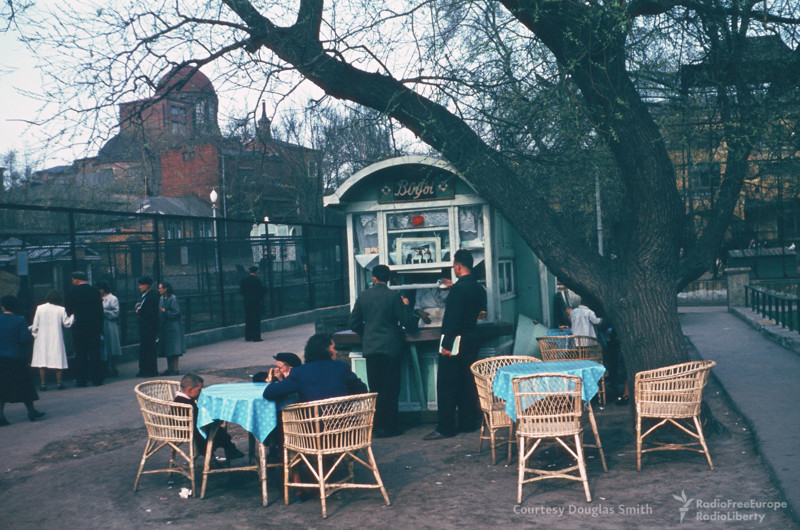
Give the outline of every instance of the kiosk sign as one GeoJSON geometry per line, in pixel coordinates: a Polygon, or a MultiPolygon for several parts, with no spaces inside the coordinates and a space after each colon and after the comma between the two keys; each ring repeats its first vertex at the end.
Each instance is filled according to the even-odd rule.
{"type": "Polygon", "coordinates": [[[441,199],[453,199],[455,195],[453,176],[428,176],[412,179],[404,178],[386,182],[378,189],[378,203],[412,202],[417,201],[441,199]]]}

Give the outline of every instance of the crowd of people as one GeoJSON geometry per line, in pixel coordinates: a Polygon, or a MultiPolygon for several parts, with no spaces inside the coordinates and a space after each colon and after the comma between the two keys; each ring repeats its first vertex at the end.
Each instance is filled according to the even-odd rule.
{"type": "MultiPolygon", "coordinates": [[[[87,273],[78,270],[72,274],[72,286],[64,296],[60,290],[50,290],[41,304],[37,306],[30,327],[19,311],[19,302],[15,296],[5,296],[0,328],[0,426],[9,424],[2,411],[5,403],[24,403],[28,409],[28,417],[32,422],[44,415],[32,406],[39,398],[29,367],[39,370],[39,392],[48,390],[48,373],[55,374],[55,388],[60,391],[66,389],[63,378],[64,371],[71,368],[76,387],[101,386],[106,377],[118,377],[117,365],[122,356],[119,325],[120,303],[105,280],[90,285],[87,273]],[[66,330],[70,331],[73,356],[71,367],[68,358],[66,330]]],[[[178,360],[186,351],[181,308],[169,282],[160,282],[154,290],[154,279],[144,276],[138,282],[142,297],[135,307],[138,318],[140,336],[139,377],[158,376],[157,359],[159,355],[167,360],[167,368],[159,375],[178,375],[178,360]]]]}

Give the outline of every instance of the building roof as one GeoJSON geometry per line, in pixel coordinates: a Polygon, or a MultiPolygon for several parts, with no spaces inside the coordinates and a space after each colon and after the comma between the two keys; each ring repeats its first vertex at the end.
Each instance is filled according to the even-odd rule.
{"type": "Polygon", "coordinates": [[[212,209],[210,203],[202,200],[194,196],[186,197],[151,197],[142,199],[137,208],[135,213],[156,213],[166,215],[212,216],[212,209]]]}
{"type": "Polygon", "coordinates": [[[168,90],[194,92],[206,92],[215,94],[214,88],[211,82],[203,73],[191,66],[185,65],[173,70],[162,77],[157,84],[157,95],[161,95],[168,90]]]}

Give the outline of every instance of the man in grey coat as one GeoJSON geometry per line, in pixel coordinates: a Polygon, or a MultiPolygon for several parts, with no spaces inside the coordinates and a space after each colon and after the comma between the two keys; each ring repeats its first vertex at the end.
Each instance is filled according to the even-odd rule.
{"type": "Polygon", "coordinates": [[[412,318],[408,300],[389,288],[390,270],[387,265],[376,265],[372,272],[373,286],[359,294],[352,311],[349,322],[350,329],[361,335],[363,352],[367,366],[367,377],[370,390],[377,393],[374,433],[376,437],[394,436],[400,432],[398,417],[398,405],[400,386],[401,355],[404,350],[403,327],[408,325],[412,318]]]}

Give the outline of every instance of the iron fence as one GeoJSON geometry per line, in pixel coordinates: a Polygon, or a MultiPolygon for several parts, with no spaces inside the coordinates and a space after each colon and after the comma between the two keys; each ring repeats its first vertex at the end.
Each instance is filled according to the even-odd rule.
{"type": "Polygon", "coordinates": [[[171,283],[182,307],[186,333],[244,322],[239,284],[253,264],[259,267],[259,276],[267,291],[264,301],[264,318],[348,303],[344,227],[313,224],[268,224],[218,218],[154,214],[8,204],[0,204],[0,295],[12,294],[19,297],[25,315],[29,318],[52,288],[65,292],[71,287],[71,273],[77,270],[87,272],[91,283],[106,280],[121,303],[120,331],[123,345],[139,342],[134,306],[139,299],[138,278],[145,275],[171,283]]]}
{"type": "Polygon", "coordinates": [[[800,299],[794,295],[782,294],[760,287],[745,285],[745,303],[751,310],[758,313],[769,320],[774,320],[776,325],[780,325],[784,328],[788,327],[792,331],[800,330],[800,299]]]}

